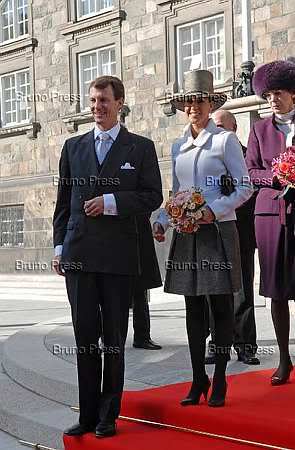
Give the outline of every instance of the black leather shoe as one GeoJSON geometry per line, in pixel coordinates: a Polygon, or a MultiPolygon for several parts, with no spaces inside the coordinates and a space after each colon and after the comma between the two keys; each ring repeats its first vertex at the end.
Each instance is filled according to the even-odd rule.
{"type": "Polygon", "coordinates": [[[80,424],[78,423],[69,428],[64,431],[64,434],[70,436],[80,436],[87,433],[92,432],[95,430],[95,425],[91,426],[92,425],[88,425],[80,424]]]}
{"type": "Polygon", "coordinates": [[[207,400],[207,397],[208,393],[211,383],[207,375],[206,375],[203,380],[202,382],[193,382],[189,393],[185,398],[180,401],[181,406],[198,405],[201,397],[203,395],[205,400],[207,400]]]}
{"type": "Polygon", "coordinates": [[[245,363],[243,364],[252,365],[260,365],[260,360],[254,355],[248,355],[244,353],[239,353],[238,356],[238,361],[245,363]]]}
{"type": "Polygon", "coordinates": [[[227,384],[225,380],[223,383],[214,383],[214,379],[213,381],[212,393],[208,402],[208,406],[213,407],[221,407],[225,405],[225,399],[227,391],[227,384]]]}
{"type": "Polygon", "coordinates": [[[100,438],[105,437],[110,437],[115,435],[116,433],[116,424],[114,423],[100,423],[96,426],[95,433],[96,437],[100,438]]]}
{"type": "Polygon", "coordinates": [[[139,342],[134,341],[133,346],[134,348],[152,350],[159,350],[163,348],[161,346],[150,339],[145,341],[139,342]]]}
{"type": "Polygon", "coordinates": [[[282,385],[288,382],[290,375],[293,369],[293,366],[291,360],[288,366],[285,370],[280,373],[280,369],[279,367],[271,377],[271,385],[273,386],[277,386],[282,385]]]}

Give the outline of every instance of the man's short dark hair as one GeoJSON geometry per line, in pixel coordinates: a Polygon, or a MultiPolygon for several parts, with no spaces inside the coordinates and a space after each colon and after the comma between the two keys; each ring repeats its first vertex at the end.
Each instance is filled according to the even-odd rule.
{"type": "Polygon", "coordinates": [[[99,89],[104,89],[108,87],[110,85],[112,88],[114,96],[115,99],[118,100],[122,98],[125,99],[125,91],[124,86],[122,82],[119,78],[113,76],[109,76],[105,75],[107,76],[101,76],[95,79],[90,83],[89,90],[92,88],[99,89]]]}

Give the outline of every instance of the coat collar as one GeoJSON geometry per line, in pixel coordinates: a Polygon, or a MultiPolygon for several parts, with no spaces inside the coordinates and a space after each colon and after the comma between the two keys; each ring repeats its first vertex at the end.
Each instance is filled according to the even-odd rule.
{"type": "MultiPolygon", "coordinates": [[[[98,178],[115,178],[120,169],[121,166],[126,162],[127,156],[135,147],[133,140],[131,135],[125,127],[121,125],[119,133],[116,139],[113,143],[106,157],[98,178]]],[[[95,149],[94,129],[81,137],[79,141],[81,163],[83,168],[83,172],[86,177],[93,175],[97,176],[97,159],[95,149]]]]}
{"type": "Polygon", "coordinates": [[[207,141],[213,134],[217,134],[220,133],[220,128],[216,127],[212,119],[209,119],[207,126],[202,130],[198,136],[194,139],[191,132],[191,127],[189,124],[184,130],[184,136],[183,136],[185,140],[184,142],[180,147],[180,152],[184,152],[192,147],[196,147],[200,148],[204,146],[207,141]]]}

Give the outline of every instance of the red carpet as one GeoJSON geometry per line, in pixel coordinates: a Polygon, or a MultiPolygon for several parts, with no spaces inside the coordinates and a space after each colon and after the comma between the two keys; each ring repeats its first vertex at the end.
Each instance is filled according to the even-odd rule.
{"type": "MultiPolygon", "coordinates": [[[[294,374],[289,384],[277,387],[271,387],[269,379],[272,371],[259,371],[236,375],[228,377],[228,392],[225,408],[210,408],[202,401],[199,406],[193,406],[184,408],[179,405],[179,400],[185,396],[189,386],[188,382],[142,391],[124,393],[121,415],[152,421],[237,438],[295,450],[295,414],[294,410],[295,390],[294,374]]],[[[177,450],[181,448],[187,450],[243,450],[260,448],[253,445],[235,443],[214,438],[202,437],[192,433],[188,433],[124,421],[118,421],[118,435],[112,438],[99,440],[93,435],[89,434],[80,438],[74,438],[64,437],[65,450],[102,450],[106,449],[121,450],[154,450],[162,449],[177,450]]]]}

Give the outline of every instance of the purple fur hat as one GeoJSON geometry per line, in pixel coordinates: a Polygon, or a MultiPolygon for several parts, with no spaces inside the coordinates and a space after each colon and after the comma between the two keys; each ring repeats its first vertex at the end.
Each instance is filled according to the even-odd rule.
{"type": "Polygon", "coordinates": [[[284,90],[295,90],[295,63],[292,61],[287,61],[280,60],[265,64],[259,67],[255,72],[253,78],[253,86],[255,94],[263,98],[265,93],[271,90],[283,89],[284,90]]]}

